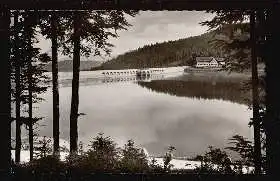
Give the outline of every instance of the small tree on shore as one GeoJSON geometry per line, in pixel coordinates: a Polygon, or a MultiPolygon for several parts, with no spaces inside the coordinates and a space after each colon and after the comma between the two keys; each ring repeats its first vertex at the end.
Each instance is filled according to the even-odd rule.
{"type": "Polygon", "coordinates": [[[148,171],[149,169],[148,161],[143,149],[139,148],[136,147],[133,140],[128,140],[128,141],[125,145],[123,150],[122,148],[122,153],[121,155],[122,157],[120,161],[120,166],[122,171],[125,172],[141,172],[148,171]]]}
{"type": "Polygon", "coordinates": [[[171,163],[173,155],[173,152],[176,150],[174,146],[169,146],[168,149],[167,153],[165,154],[163,159],[164,165],[164,170],[168,171],[169,170],[174,166],[171,164],[171,163]]]}
{"type": "Polygon", "coordinates": [[[202,155],[197,155],[194,159],[194,160],[198,160],[201,162],[201,166],[197,167],[197,168],[195,171],[199,173],[222,173],[226,174],[233,173],[231,166],[232,163],[230,158],[227,153],[219,148],[214,148],[213,146],[209,146],[209,151],[202,155]]]}

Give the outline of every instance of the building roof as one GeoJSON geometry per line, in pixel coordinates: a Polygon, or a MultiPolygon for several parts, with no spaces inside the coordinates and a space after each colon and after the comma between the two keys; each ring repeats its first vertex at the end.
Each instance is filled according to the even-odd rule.
{"type": "Polygon", "coordinates": [[[211,62],[214,58],[215,57],[196,57],[196,62],[211,62]]]}
{"type": "Polygon", "coordinates": [[[196,62],[211,62],[213,59],[220,63],[220,62],[224,62],[224,58],[220,58],[210,57],[196,57],[196,62]]]}

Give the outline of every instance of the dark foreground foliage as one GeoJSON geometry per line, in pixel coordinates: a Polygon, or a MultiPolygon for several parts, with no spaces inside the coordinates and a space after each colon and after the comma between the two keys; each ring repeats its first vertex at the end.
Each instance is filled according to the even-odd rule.
{"type": "MultiPolygon", "coordinates": [[[[192,170],[180,170],[172,169],[171,161],[173,158],[173,153],[176,149],[172,145],[168,148],[167,152],[164,156],[164,165],[160,166],[155,160],[149,161],[148,156],[143,149],[136,146],[134,141],[130,140],[125,144],[123,148],[119,148],[110,137],[106,137],[102,134],[99,134],[90,142],[88,150],[84,150],[83,145],[80,144],[79,154],[68,156],[65,161],[62,161],[48,152],[50,146],[46,146],[46,144],[42,144],[40,150],[41,154],[38,154],[37,159],[27,163],[23,164],[14,165],[12,173],[12,180],[28,180],[33,181],[38,180],[42,181],[49,180],[55,181],[74,180],[84,181],[85,180],[142,180],[152,180],[175,180],[216,181],[225,180],[229,181],[233,180],[256,181],[266,180],[266,177],[259,177],[247,174],[242,174],[239,168],[231,168],[231,165],[235,165],[224,150],[212,147],[203,155],[198,155],[194,160],[201,161],[202,166],[192,170]]],[[[242,153],[244,149],[251,145],[250,141],[244,146],[239,146],[240,141],[233,138],[230,141],[235,141],[229,148],[234,151],[237,146],[242,153]]],[[[246,155],[243,162],[252,156],[246,155]]],[[[245,166],[241,163],[241,167],[245,166]]]]}

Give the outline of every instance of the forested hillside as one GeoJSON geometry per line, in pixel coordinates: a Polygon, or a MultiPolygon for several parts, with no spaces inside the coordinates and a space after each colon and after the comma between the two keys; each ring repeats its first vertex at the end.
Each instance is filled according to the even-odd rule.
{"type": "Polygon", "coordinates": [[[186,65],[193,65],[195,56],[215,56],[219,57],[223,56],[223,52],[219,49],[211,46],[211,42],[214,38],[214,32],[210,32],[201,35],[182,39],[149,45],[145,45],[144,47],[128,52],[117,57],[109,61],[104,63],[99,67],[94,68],[91,70],[102,69],[123,69],[134,68],[157,67],[173,66],[186,65]]]}

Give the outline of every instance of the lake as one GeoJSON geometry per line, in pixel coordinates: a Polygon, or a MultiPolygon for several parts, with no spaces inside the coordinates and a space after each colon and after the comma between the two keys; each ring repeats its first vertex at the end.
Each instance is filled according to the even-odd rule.
{"type": "MultiPolygon", "coordinates": [[[[209,145],[220,147],[225,147],[227,143],[227,139],[235,134],[239,134],[248,138],[252,139],[253,130],[247,126],[252,113],[244,102],[240,100],[240,91],[234,90],[237,86],[228,86],[224,80],[222,85],[219,81],[212,82],[210,81],[204,82],[192,81],[188,80],[189,74],[183,73],[170,77],[162,76],[153,81],[139,82],[133,77],[120,80],[107,80],[100,78],[87,78],[87,74],[91,74],[91,72],[83,72],[81,77],[80,90],[80,99],[79,112],[86,114],[79,117],[78,126],[79,140],[88,145],[91,139],[101,132],[106,136],[111,136],[115,142],[121,145],[125,144],[127,140],[132,139],[139,145],[147,149],[149,154],[157,156],[163,155],[167,150],[167,146],[172,145],[176,147],[175,156],[194,156],[205,151],[209,145]]],[[[65,140],[69,140],[69,125],[71,94],[71,73],[61,73],[60,74],[60,137],[65,140]]],[[[45,118],[40,122],[39,131],[40,136],[52,136],[52,94],[51,88],[41,96],[46,100],[34,107],[34,114],[45,118]]]]}

